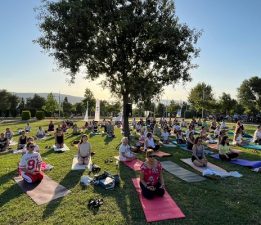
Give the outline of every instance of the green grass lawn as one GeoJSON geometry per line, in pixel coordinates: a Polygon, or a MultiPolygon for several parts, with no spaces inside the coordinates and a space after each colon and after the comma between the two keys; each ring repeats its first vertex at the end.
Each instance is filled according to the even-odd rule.
{"type": "MultiPolygon", "coordinates": [[[[105,164],[104,160],[118,154],[116,147],[120,142],[121,138],[120,130],[116,128],[116,138],[112,140],[100,135],[94,136],[89,139],[96,154],[93,158],[93,162],[99,165],[103,170],[121,174],[121,186],[113,190],[104,190],[100,187],[90,186],[83,188],[79,183],[80,178],[83,174],[87,175],[87,171],[71,171],[72,158],[77,152],[76,147],[70,145],[72,141],[80,138],[70,134],[70,129],[64,140],[71,150],[64,153],[55,153],[51,150],[46,150],[45,146],[54,144],[54,138],[36,142],[40,147],[43,160],[54,166],[53,170],[45,173],[50,177],[71,191],[68,195],[41,206],[36,205],[19,187],[12,178],[17,174],[17,165],[21,156],[12,154],[0,154],[0,224],[64,224],[68,225],[75,224],[104,224],[123,225],[146,224],[142,208],[135,190],[130,179],[140,175],[121,164],[117,167],[114,159],[113,163],[105,164]],[[96,214],[87,208],[87,203],[90,198],[104,198],[104,204],[96,214]]],[[[168,191],[187,217],[183,219],[162,221],[152,224],[209,225],[230,225],[234,224],[251,225],[261,224],[261,180],[260,175],[246,168],[209,158],[208,160],[229,171],[237,171],[243,174],[242,178],[206,179],[206,181],[195,183],[187,183],[175,177],[164,171],[165,184],[168,191]]],[[[160,148],[164,151],[172,153],[173,156],[159,160],[171,160],[183,167],[194,172],[192,168],[182,163],[179,158],[191,157],[189,153],[176,148],[160,148]]],[[[243,149],[242,158],[257,160],[261,160],[261,152],[254,152],[253,150],[243,149]]],[[[0,124],[0,132],[9,127],[14,131],[25,126],[24,123],[0,124]]],[[[40,124],[46,129],[49,121],[31,122],[32,134],[36,133],[37,128],[40,124]]],[[[246,130],[252,135],[254,130],[253,126],[247,126],[246,130]]],[[[141,154],[137,157],[143,160],[145,156],[141,154]]],[[[77,122],[82,126],[84,122],[77,122]]],[[[15,136],[16,141],[19,136],[15,136]]]]}

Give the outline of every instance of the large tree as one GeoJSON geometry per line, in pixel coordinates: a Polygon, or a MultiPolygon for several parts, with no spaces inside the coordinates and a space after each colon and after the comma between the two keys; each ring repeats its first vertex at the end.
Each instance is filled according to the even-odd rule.
{"type": "Polygon", "coordinates": [[[188,100],[191,104],[194,109],[199,112],[201,109],[203,115],[203,110],[208,110],[208,111],[214,108],[215,103],[212,91],[212,87],[211,86],[206,84],[203,82],[204,83],[199,83],[193,88],[191,90],[188,97],[188,100]]]}
{"type": "Polygon", "coordinates": [[[71,115],[72,111],[72,107],[73,109],[72,105],[68,100],[67,96],[66,96],[63,101],[62,103],[62,107],[64,114],[64,115],[68,116],[71,115]]]}
{"type": "Polygon", "coordinates": [[[86,88],[85,91],[84,95],[84,99],[82,100],[83,104],[83,107],[87,108],[87,101],[88,103],[88,110],[90,115],[94,114],[95,110],[95,107],[96,101],[92,92],[89,88],[86,88]]]}
{"type": "Polygon", "coordinates": [[[230,115],[234,110],[235,112],[235,108],[237,104],[237,101],[236,100],[231,98],[230,94],[222,93],[222,96],[221,94],[218,104],[219,102],[219,109],[221,113],[225,113],[226,115],[230,115]]]}
{"type": "Polygon", "coordinates": [[[51,93],[49,94],[48,94],[45,104],[43,108],[46,111],[50,113],[52,114],[50,115],[53,115],[55,111],[59,109],[59,106],[55,98],[54,99],[54,95],[51,93]]]}
{"type": "Polygon", "coordinates": [[[254,114],[261,111],[261,78],[256,76],[254,76],[247,80],[244,80],[238,89],[238,98],[240,103],[245,107],[247,112],[249,113],[253,113],[254,114]]]}
{"type": "Polygon", "coordinates": [[[11,104],[9,100],[11,95],[10,93],[5,90],[0,90],[0,111],[1,115],[0,116],[5,116],[7,111],[10,109],[11,104]]]}
{"type": "Polygon", "coordinates": [[[45,1],[39,12],[40,28],[42,35],[37,41],[42,48],[48,51],[57,61],[60,68],[68,69],[73,81],[80,69],[85,68],[87,79],[103,78],[101,84],[123,100],[124,129],[125,135],[129,135],[128,115],[126,111],[128,102],[144,101],[161,92],[166,85],[174,84],[177,80],[190,81],[190,70],[196,66],[192,63],[192,59],[198,56],[199,51],[195,46],[200,33],[184,24],[180,23],[175,13],[175,8],[172,0],[138,0],[134,1],[126,0],[59,0],[57,1],[45,1]]]}
{"type": "Polygon", "coordinates": [[[34,117],[37,110],[42,110],[42,108],[45,104],[45,98],[40,96],[41,95],[35,94],[34,94],[33,98],[27,98],[26,101],[26,108],[30,110],[32,115],[32,117],[34,117]]]}

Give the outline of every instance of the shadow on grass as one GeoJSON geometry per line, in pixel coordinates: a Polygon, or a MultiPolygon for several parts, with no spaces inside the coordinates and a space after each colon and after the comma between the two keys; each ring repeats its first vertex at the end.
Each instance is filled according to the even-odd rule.
{"type": "MultiPolygon", "coordinates": [[[[119,167],[119,172],[121,179],[121,183],[119,187],[115,187],[115,189],[113,190],[106,190],[99,186],[94,186],[94,192],[98,193],[104,200],[104,205],[108,207],[106,200],[106,196],[107,198],[109,196],[114,198],[119,209],[120,210],[123,217],[126,221],[125,224],[133,224],[133,221],[137,221],[141,219],[140,218],[144,217],[143,210],[142,210],[138,196],[132,182],[131,178],[133,178],[137,177],[136,172],[128,168],[120,162],[119,167]]],[[[144,225],[145,223],[145,218],[144,220],[144,225]]]]}
{"type": "Polygon", "coordinates": [[[3,185],[4,184],[11,179],[16,175],[17,175],[18,171],[16,168],[15,170],[11,171],[6,174],[4,174],[4,175],[0,177],[0,184],[3,185]]]}
{"type": "MultiPolygon", "coordinates": [[[[77,185],[84,171],[84,170],[80,171],[69,171],[61,181],[59,184],[65,187],[70,190],[71,189],[77,185]]],[[[62,197],[48,203],[43,213],[43,214],[42,218],[44,219],[48,218],[48,217],[53,215],[55,211],[59,206],[61,202],[63,199],[63,197],[62,197]]]]}
{"type": "Polygon", "coordinates": [[[18,197],[23,194],[23,192],[17,184],[16,183],[14,184],[9,188],[3,192],[0,196],[0,207],[4,206],[6,204],[13,199],[17,198],[18,197]]]}
{"type": "Polygon", "coordinates": [[[105,145],[107,145],[114,139],[107,136],[104,138],[105,145]]]}

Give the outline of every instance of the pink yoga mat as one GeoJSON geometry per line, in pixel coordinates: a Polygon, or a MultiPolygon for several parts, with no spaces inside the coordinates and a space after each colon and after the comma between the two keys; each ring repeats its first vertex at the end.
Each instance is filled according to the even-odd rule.
{"type": "Polygon", "coordinates": [[[124,161],[123,163],[132,169],[136,171],[140,171],[140,168],[143,162],[138,159],[134,159],[136,160],[128,161],[124,161]]]}
{"type": "Polygon", "coordinates": [[[172,155],[170,154],[165,152],[159,151],[157,151],[152,154],[159,157],[170,156],[172,155]]]}
{"type": "Polygon", "coordinates": [[[186,217],[168,193],[166,190],[165,193],[163,197],[156,197],[151,200],[149,200],[143,197],[141,193],[141,189],[139,184],[140,180],[139,178],[132,178],[133,183],[138,193],[139,197],[147,222],[152,222],[170,219],[182,218],[186,217]]]}

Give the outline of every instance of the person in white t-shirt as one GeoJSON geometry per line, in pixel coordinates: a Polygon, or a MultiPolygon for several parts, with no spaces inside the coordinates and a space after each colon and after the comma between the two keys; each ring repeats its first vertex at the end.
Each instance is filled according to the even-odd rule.
{"type": "Polygon", "coordinates": [[[131,151],[131,148],[128,143],[128,139],[127,137],[123,137],[121,141],[123,143],[120,145],[119,152],[119,160],[122,161],[131,161],[135,159],[136,159],[136,157],[135,153],[131,151]]]}
{"type": "Polygon", "coordinates": [[[256,143],[259,143],[257,144],[261,145],[261,126],[260,124],[257,128],[257,129],[254,133],[253,141],[256,143]]]}
{"type": "Polygon", "coordinates": [[[175,123],[174,127],[173,125],[173,131],[175,135],[180,129],[181,131],[181,128],[179,124],[180,123],[175,123]]]}
{"type": "Polygon", "coordinates": [[[88,165],[90,161],[91,157],[91,145],[88,141],[88,138],[86,134],[85,134],[83,135],[82,136],[80,142],[78,146],[78,164],[82,165],[85,164],[83,165],[88,165]]]}
{"type": "Polygon", "coordinates": [[[229,128],[226,126],[225,120],[224,122],[223,120],[220,126],[220,128],[221,130],[229,128]]]}
{"type": "Polygon", "coordinates": [[[188,139],[191,132],[194,134],[194,131],[192,126],[189,126],[189,128],[186,132],[186,139],[188,139]]]}
{"type": "Polygon", "coordinates": [[[36,137],[40,139],[45,137],[45,132],[40,125],[39,128],[36,134],[36,137]]]}
{"type": "Polygon", "coordinates": [[[169,142],[169,137],[170,135],[166,127],[163,132],[161,134],[161,139],[163,142],[163,144],[168,144],[169,142]]]}
{"type": "Polygon", "coordinates": [[[152,150],[156,151],[158,150],[160,146],[159,145],[155,143],[153,138],[152,133],[149,132],[147,135],[147,138],[145,140],[144,147],[145,151],[148,149],[154,149],[152,150]]]}
{"type": "Polygon", "coordinates": [[[42,160],[40,155],[38,152],[34,152],[34,147],[35,147],[33,143],[28,143],[27,146],[27,151],[22,157],[19,164],[19,168],[21,171],[21,175],[26,182],[29,183],[33,183],[41,181],[43,178],[43,174],[41,171],[41,166],[42,160]]]}

